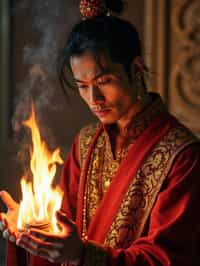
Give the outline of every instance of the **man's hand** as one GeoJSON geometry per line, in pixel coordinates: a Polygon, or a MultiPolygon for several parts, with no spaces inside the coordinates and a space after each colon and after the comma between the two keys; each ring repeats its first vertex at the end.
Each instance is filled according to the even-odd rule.
{"type": "Polygon", "coordinates": [[[13,242],[16,242],[17,236],[19,234],[17,228],[17,220],[18,216],[19,204],[15,201],[13,199],[8,192],[4,191],[0,191],[0,196],[3,202],[7,208],[7,213],[0,213],[0,231],[2,231],[2,234],[4,238],[8,239],[13,242]]]}
{"type": "Polygon", "coordinates": [[[59,263],[70,262],[76,265],[80,260],[84,245],[81,239],[78,234],[76,225],[74,222],[67,218],[66,214],[59,211],[57,213],[57,219],[59,224],[63,230],[63,232],[57,235],[46,232],[40,230],[32,229],[28,232],[25,232],[20,235],[17,241],[17,245],[18,245],[25,249],[33,255],[42,257],[54,263],[59,263]]]}

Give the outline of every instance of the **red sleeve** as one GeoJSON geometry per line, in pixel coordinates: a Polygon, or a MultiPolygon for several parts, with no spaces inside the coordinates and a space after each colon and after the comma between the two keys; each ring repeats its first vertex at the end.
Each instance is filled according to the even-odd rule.
{"type": "Polygon", "coordinates": [[[178,155],[152,210],[146,236],[139,238],[126,250],[101,247],[90,241],[86,243],[85,260],[87,266],[87,260],[90,260],[96,256],[102,263],[97,265],[105,265],[144,266],[155,266],[159,265],[168,266],[187,266],[200,265],[200,255],[199,257],[200,239],[199,235],[200,229],[200,214],[199,210],[200,198],[200,152],[199,145],[195,144],[187,148],[178,155]]]}
{"type": "Polygon", "coordinates": [[[75,216],[76,210],[77,200],[78,186],[80,174],[79,158],[78,147],[78,137],[76,137],[73,143],[69,153],[63,167],[60,183],[60,186],[64,192],[62,206],[62,211],[67,213],[69,217],[75,220],[75,216]]]}

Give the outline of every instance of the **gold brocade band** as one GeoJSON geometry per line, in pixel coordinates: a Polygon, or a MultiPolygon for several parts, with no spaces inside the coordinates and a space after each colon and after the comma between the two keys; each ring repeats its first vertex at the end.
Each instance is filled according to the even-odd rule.
{"type": "Polygon", "coordinates": [[[154,203],[163,183],[165,180],[173,163],[175,158],[182,149],[191,144],[197,142],[197,139],[188,131],[183,127],[179,125],[171,129],[154,147],[150,152],[133,179],[132,183],[124,196],[124,198],[107,235],[104,244],[116,248],[128,248],[132,242],[140,237],[143,231],[151,211],[154,203]],[[132,210],[134,210],[134,216],[132,211],[132,210]]]}
{"type": "MultiPolygon", "coordinates": [[[[102,131],[97,140],[94,148],[91,155],[89,166],[87,170],[87,174],[85,190],[84,197],[84,202],[82,210],[83,215],[82,224],[82,236],[83,238],[86,234],[87,229],[90,222],[95,213],[100,201],[110,185],[112,181],[112,178],[115,174],[121,162],[126,155],[128,151],[137,139],[159,114],[166,112],[166,109],[162,102],[160,98],[157,98],[145,112],[134,118],[134,123],[131,123],[131,127],[129,128],[132,133],[131,134],[130,143],[126,143],[126,146],[122,147],[121,151],[115,159],[113,158],[111,145],[109,139],[109,137],[105,130],[102,131]]],[[[98,129],[102,126],[99,122],[95,124],[91,124],[85,127],[80,131],[79,138],[79,154],[81,169],[84,167],[85,162],[88,152],[89,147],[98,129]]]]}
{"type": "MultiPolygon", "coordinates": [[[[170,130],[154,147],[149,153],[146,159],[145,159],[129,187],[127,193],[125,194],[120,207],[116,213],[115,219],[111,225],[104,242],[105,245],[114,248],[128,248],[134,240],[141,236],[145,225],[157,196],[175,158],[180,151],[192,143],[197,142],[197,139],[184,127],[177,123],[177,125],[170,130]],[[134,216],[131,210],[135,209],[134,216]]],[[[98,191],[99,191],[97,179],[104,180],[104,171],[107,176],[113,176],[114,172],[110,167],[112,166],[112,162],[106,155],[106,149],[107,145],[101,139],[103,136],[103,132],[99,137],[93,150],[88,169],[86,185],[84,197],[83,216],[83,235],[86,234],[90,218],[95,212],[96,207],[98,204],[98,191]],[[101,149],[103,149],[103,156],[106,157],[106,161],[101,159],[102,155],[101,149]],[[105,167],[101,167],[103,163],[105,167]]],[[[82,163],[83,166],[88,149],[89,144],[93,138],[95,129],[99,127],[95,126],[86,127],[81,133],[79,141],[82,163]]]]}

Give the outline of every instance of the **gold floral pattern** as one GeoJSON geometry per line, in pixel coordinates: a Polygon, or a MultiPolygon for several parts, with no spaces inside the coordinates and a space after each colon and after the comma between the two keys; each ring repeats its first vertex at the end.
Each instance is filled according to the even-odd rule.
{"type": "MultiPolygon", "coordinates": [[[[95,213],[97,207],[105,192],[106,192],[112,181],[112,178],[118,169],[119,165],[126,155],[129,148],[133,145],[136,140],[142,133],[159,114],[166,111],[165,107],[162,103],[161,99],[157,97],[148,108],[144,111],[138,114],[129,124],[127,128],[127,136],[129,141],[125,143],[124,147],[120,151],[115,159],[114,159],[111,146],[109,139],[108,133],[104,130],[98,138],[92,153],[88,170],[86,183],[85,190],[83,212],[83,231],[82,235],[85,236],[86,231],[91,219],[95,213]]],[[[88,150],[91,143],[96,132],[101,125],[99,122],[95,124],[91,124],[85,127],[80,131],[79,138],[79,154],[81,169],[83,169],[88,150]]]]}
{"type": "Polygon", "coordinates": [[[181,149],[182,149],[191,143],[195,141],[195,137],[188,131],[184,128],[180,126],[171,129],[166,136],[165,136],[155,145],[137,173],[124,198],[108,233],[105,240],[105,244],[115,248],[128,248],[134,240],[138,238],[142,234],[144,227],[156,198],[166,177],[174,159],[181,149]]]}
{"type": "MultiPolygon", "coordinates": [[[[95,212],[100,200],[108,188],[112,180],[112,176],[114,175],[118,168],[121,161],[126,154],[126,150],[123,151],[123,156],[120,156],[114,160],[112,154],[111,148],[107,138],[107,135],[104,131],[98,138],[91,156],[91,163],[89,165],[87,176],[87,182],[85,190],[85,198],[87,199],[85,209],[86,207],[86,227],[88,227],[89,223],[95,212]]],[[[82,154],[82,158],[86,155],[82,154]]]]}
{"type": "Polygon", "coordinates": [[[94,124],[90,124],[81,129],[79,135],[79,158],[81,169],[82,169],[84,163],[88,150],[89,146],[91,143],[94,136],[94,135],[100,126],[100,123],[96,123],[94,124]]]}
{"type": "MultiPolygon", "coordinates": [[[[104,244],[108,245],[115,248],[126,248],[137,238],[142,234],[144,227],[157,195],[168,172],[174,158],[181,149],[193,141],[194,139],[186,129],[181,127],[174,128],[158,143],[154,147],[133,179],[133,181],[124,197],[120,207],[106,237],[104,244]]],[[[131,140],[121,151],[119,155],[114,160],[108,134],[106,130],[102,131],[96,142],[92,152],[87,173],[84,196],[83,217],[83,223],[82,236],[85,236],[89,224],[96,211],[98,205],[104,194],[112,182],[112,178],[115,174],[121,162],[126,155],[129,149],[143,132],[160,113],[167,112],[160,98],[157,98],[150,107],[136,117],[128,129],[129,136],[131,140]]],[[[79,136],[80,164],[83,169],[88,150],[95,134],[100,126],[99,123],[82,128],[79,136]]]]}

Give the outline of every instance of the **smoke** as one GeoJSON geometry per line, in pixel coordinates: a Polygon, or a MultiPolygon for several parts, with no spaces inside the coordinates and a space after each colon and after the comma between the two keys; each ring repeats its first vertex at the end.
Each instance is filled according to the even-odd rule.
{"type": "MultiPolygon", "coordinates": [[[[55,87],[55,81],[57,78],[56,63],[63,43],[63,39],[65,40],[70,29],[77,19],[78,15],[78,2],[71,0],[43,0],[45,1],[37,0],[32,1],[30,0],[21,0],[13,8],[13,12],[16,17],[22,14],[30,13],[31,18],[30,29],[30,34],[36,36],[37,36],[37,43],[26,43],[26,44],[23,50],[23,63],[26,67],[27,71],[27,76],[21,83],[17,85],[17,95],[15,99],[15,105],[12,123],[13,129],[18,135],[22,127],[22,121],[28,118],[30,111],[30,103],[33,99],[37,114],[42,117],[41,113],[45,111],[45,107],[57,109],[61,106],[54,101],[55,94],[58,89],[58,83],[55,87]]],[[[49,132],[48,128],[44,131],[49,132]]]]}

